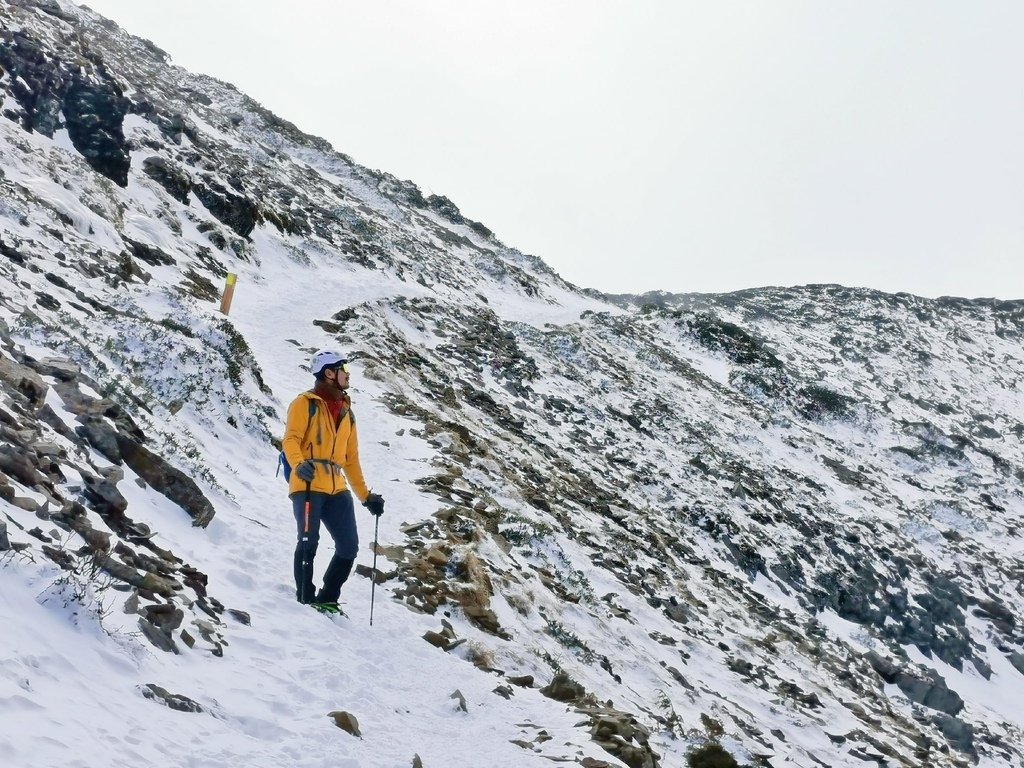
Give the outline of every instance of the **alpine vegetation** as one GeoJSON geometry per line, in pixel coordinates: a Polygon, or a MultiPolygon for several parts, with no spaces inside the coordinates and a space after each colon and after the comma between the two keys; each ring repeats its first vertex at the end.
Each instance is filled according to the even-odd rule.
{"type": "Polygon", "coordinates": [[[589,766],[1020,766],[1024,748],[1024,303],[895,295],[831,285],[755,289],[724,295],[607,296],[580,289],[463,216],[452,201],[356,163],[224,83],[177,68],[158,47],[65,0],[0,0],[0,762],[6,766],[589,766]],[[227,275],[238,276],[229,315],[219,310],[227,275]],[[276,474],[282,451],[291,474],[276,474]]]}

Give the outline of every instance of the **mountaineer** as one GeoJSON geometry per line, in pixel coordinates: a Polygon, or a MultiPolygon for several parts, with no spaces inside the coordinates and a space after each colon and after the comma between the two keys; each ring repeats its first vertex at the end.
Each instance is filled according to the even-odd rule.
{"type": "Polygon", "coordinates": [[[297,600],[327,612],[336,612],[341,588],[351,572],[358,549],[358,536],[352,497],[353,492],[373,515],[379,517],[384,511],[384,499],[367,488],[359,462],[357,430],[348,395],[349,375],[347,360],[333,350],[320,350],[312,356],[310,370],[316,380],[313,389],[298,395],[289,406],[285,433],[282,445],[287,477],[290,466],[289,492],[297,525],[297,546],[293,557],[297,600]],[[325,574],[322,588],[317,592],[313,583],[313,564],[318,545],[321,521],[333,539],[335,550],[325,574]]]}

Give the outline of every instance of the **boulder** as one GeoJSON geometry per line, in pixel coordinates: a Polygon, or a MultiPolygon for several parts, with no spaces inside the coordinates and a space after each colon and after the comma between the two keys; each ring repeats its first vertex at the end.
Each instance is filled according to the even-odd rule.
{"type": "Polygon", "coordinates": [[[586,690],[582,685],[571,679],[568,675],[563,672],[558,672],[554,676],[550,683],[546,686],[540,689],[541,693],[549,698],[562,702],[573,702],[578,700],[586,695],[586,690]]]}
{"type": "Polygon", "coordinates": [[[327,714],[334,720],[336,726],[357,737],[361,737],[361,733],[359,727],[357,719],[353,714],[345,711],[333,711],[327,714]]]}
{"type": "Polygon", "coordinates": [[[38,374],[45,376],[51,376],[61,381],[69,382],[74,381],[81,375],[81,369],[79,365],[73,361],[62,358],[57,358],[49,357],[38,361],[34,367],[38,374]]]}
{"type": "Polygon", "coordinates": [[[43,404],[48,386],[35,371],[10,359],[0,357],[0,385],[5,385],[25,396],[33,407],[38,407],[43,404]]]}
{"type": "MultiPolygon", "coordinates": [[[[85,474],[83,478],[86,486],[85,491],[85,497],[103,518],[109,517],[120,518],[127,509],[128,502],[118,490],[115,484],[105,479],[85,474]]],[[[119,526],[113,526],[116,530],[119,526]]]]}
{"type": "Polygon", "coordinates": [[[23,485],[30,488],[45,482],[45,478],[25,453],[10,445],[0,445],[0,471],[13,478],[23,485]]]}
{"type": "Polygon", "coordinates": [[[75,433],[108,460],[116,465],[121,464],[123,460],[118,445],[117,439],[118,435],[117,430],[112,427],[106,419],[94,417],[79,418],[83,423],[75,429],[75,433]]]}
{"type": "Polygon", "coordinates": [[[464,712],[468,711],[465,697],[457,688],[450,696],[449,698],[456,701],[458,709],[464,712]]]}
{"type": "Polygon", "coordinates": [[[140,618],[138,622],[139,626],[147,640],[157,648],[166,652],[176,654],[180,653],[173,638],[170,633],[145,618],[140,618]]]}

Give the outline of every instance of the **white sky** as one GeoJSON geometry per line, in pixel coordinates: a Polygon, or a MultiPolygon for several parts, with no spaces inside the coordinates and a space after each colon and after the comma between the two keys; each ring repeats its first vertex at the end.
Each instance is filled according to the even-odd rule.
{"type": "Polygon", "coordinates": [[[756,286],[832,282],[923,294],[1024,298],[1024,45],[1024,4],[1016,0],[965,3],[958,0],[776,0],[772,2],[615,0],[393,0],[355,3],[350,0],[89,0],[89,6],[165,49],[177,64],[229,81],[305,131],[322,136],[358,162],[415,181],[425,192],[446,195],[468,216],[487,225],[506,243],[539,256],[570,281],[609,292],[724,291],[756,286]]]}

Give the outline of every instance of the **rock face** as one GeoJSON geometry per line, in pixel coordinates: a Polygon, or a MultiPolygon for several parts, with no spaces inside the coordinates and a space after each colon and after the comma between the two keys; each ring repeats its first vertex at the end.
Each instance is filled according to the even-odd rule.
{"type": "Polygon", "coordinates": [[[760,289],[720,295],[605,297],[568,285],[537,259],[502,244],[449,200],[354,163],[224,84],[171,67],[164,53],[70,2],[0,1],[0,562],[46,568],[55,579],[81,573],[116,592],[119,617],[169,665],[192,653],[231,654],[226,632],[249,631],[243,604],[224,625],[218,584],[167,547],[160,528],[185,516],[204,527],[224,504],[262,504],[233,458],[235,448],[271,469],[286,393],[270,390],[259,365],[304,356],[312,343],[348,348],[374,389],[358,412],[402,428],[380,442],[411,441],[417,462],[408,515],[380,545],[378,568],[356,570],[410,611],[435,615],[422,650],[503,678],[473,687],[468,717],[483,697],[570,715],[572,734],[533,733],[513,746],[555,761],[579,761],[578,737],[617,765],[681,765],[689,752],[708,763],[851,765],[867,760],[912,766],[1017,765],[1024,757],[1024,724],[987,693],[1024,671],[1020,550],[1024,472],[1024,302],[924,298],[830,285],[760,289]],[[277,303],[288,292],[266,276],[287,274],[292,288],[354,297],[314,318],[295,304],[287,331],[216,314],[219,289],[228,271],[240,272],[260,302],[277,303]]]}
{"type": "Polygon", "coordinates": [[[60,59],[48,55],[54,50],[26,32],[2,30],[0,34],[0,65],[12,78],[11,93],[21,109],[7,111],[8,117],[18,117],[25,128],[52,137],[58,129],[66,128],[74,146],[94,169],[121,186],[126,186],[130,161],[123,131],[123,124],[128,104],[119,87],[109,76],[101,60],[97,61],[78,45],[78,55],[64,48],[60,59]]]}

